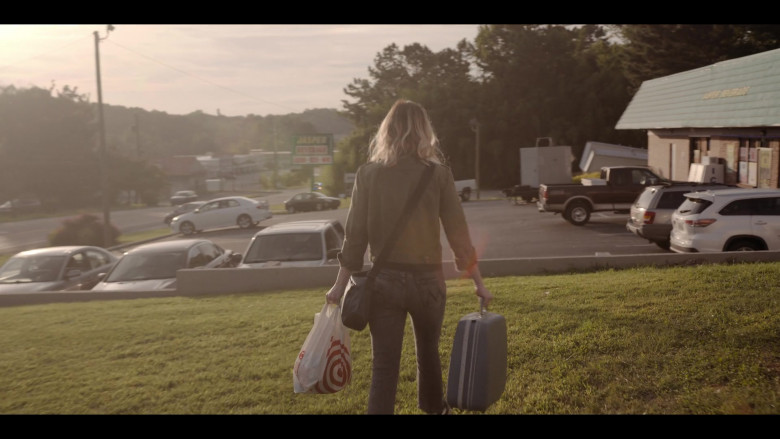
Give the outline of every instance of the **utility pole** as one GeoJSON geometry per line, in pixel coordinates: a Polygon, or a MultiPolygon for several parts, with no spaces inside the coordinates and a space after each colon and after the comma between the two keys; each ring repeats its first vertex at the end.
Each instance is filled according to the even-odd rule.
{"type": "MultiPolygon", "coordinates": [[[[111,243],[110,222],[110,202],[108,186],[108,179],[107,158],[105,136],[105,128],[103,114],[102,93],[100,69],[99,44],[100,39],[98,31],[94,31],[95,51],[98,103],[99,140],[100,144],[99,153],[100,173],[104,228],[103,239],[104,247],[109,247],[111,243]]],[[[108,25],[106,35],[103,39],[108,38],[108,33],[114,29],[112,25],[108,25]]]]}
{"type": "Polygon", "coordinates": [[[476,135],[475,152],[475,177],[477,200],[481,199],[480,198],[480,175],[479,171],[480,167],[480,123],[476,118],[472,118],[470,122],[470,128],[474,131],[476,135]]]}
{"type": "Polygon", "coordinates": [[[277,152],[276,135],[276,128],[277,120],[275,116],[272,120],[273,123],[272,128],[272,134],[273,156],[273,162],[272,185],[272,190],[277,190],[278,166],[277,152]]]}
{"type": "Polygon", "coordinates": [[[139,117],[138,113],[134,113],[134,123],[133,130],[135,134],[136,146],[136,159],[140,161],[141,157],[141,149],[140,132],[139,117]]]}

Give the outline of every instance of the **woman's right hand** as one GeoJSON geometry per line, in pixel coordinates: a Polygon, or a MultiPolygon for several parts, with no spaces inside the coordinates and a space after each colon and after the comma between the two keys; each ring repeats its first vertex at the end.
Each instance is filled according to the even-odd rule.
{"type": "Polygon", "coordinates": [[[481,273],[478,265],[474,265],[470,271],[470,275],[474,283],[475,293],[478,297],[482,299],[481,307],[487,309],[488,305],[489,305],[493,298],[492,294],[484,285],[481,273]]]}
{"type": "Polygon", "coordinates": [[[351,272],[344,268],[345,267],[340,267],[336,280],[334,284],[331,288],[326,295],[326,299],[327,303],[339,304],[341,298],[345,291],[348,284],[351,272]]]}
{"type": "Polygon", "coordinates": [[[478,297],[482,299],[482,304],[481,306],[487,309],[490,302],[492,301],[493,297],[492,293],[483,285],[476,285],[475,288],[475,292],[478,297]]]}

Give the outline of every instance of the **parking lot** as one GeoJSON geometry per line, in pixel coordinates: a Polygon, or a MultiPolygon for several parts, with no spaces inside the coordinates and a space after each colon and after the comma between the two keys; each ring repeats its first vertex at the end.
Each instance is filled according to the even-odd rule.
{"type": "MultiPolygon", "coordinates": [[[[620,255],[668,253],[655,245],[635,236],[625,229],[628,214],[594,213],[590,222],[580,227],[571,225],[558,215],[538,212],[535,204],[516,204],[488,191],[479,201],[474,199],[463,204],[471,232],[474,245],[481,259],[588,256],[598,255],[620,255]]],[[[282,222],[309,219],[337,219],[345,223],[348,209],[338,209],[330,211],[278,214],[260,224],[258,228],[245,230],[233,228],[205,231],[197,235],[212,240],[225,248],[243,252],[253,234],[263,227],[282,222]]],[[[442,239],[445,260],[451,258],[444,233],[442,239]]]]}

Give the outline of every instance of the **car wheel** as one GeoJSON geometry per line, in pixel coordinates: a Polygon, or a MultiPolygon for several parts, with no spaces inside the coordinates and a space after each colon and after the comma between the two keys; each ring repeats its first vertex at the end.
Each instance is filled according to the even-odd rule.
{"type": "Polygon", "coordinates": [[[254,224],[250,216],[245,214],[241,214],[237,219],[237,224],[240,228],[245,229],[250,227],[254,224]]]}
{"type": "Polygon", "coordinates": [[[287,212],[291,214],[296,212],[296,209],[292,206],[287,206],[286,208],[287,212]]]}
{"type": "Polygon", "coordinates": [[[190,222],[186,221],[181,224],[179,228],[181,233],[185,235],[190,235],[194,233],[195,231],[194,225],[190,222]]]}
{"type": "Polygon", "coordinates": [[[470,200],[470,196],[471,192],[470,188],[465,188],[460,195],[461,201],[466,202],[470,200]]]}
{"type": "Polygon", "coordinates": [[[564,216],[570,223],[574,225],[581,226],[585,224],[589,221],[590,215],[590,206],[583,202],[575,202],[566,208],[564,216]]]}
{"type": "Polygon", "coordinates": [[[666,241],[653,241],[658,247],[664,250],[670,250],[670,241],[668,240],[664,240],[666,241]]]}
{"type": "Polygon", "coordinates": [[[763,250],[763,247],[758,243],[754,241],[750,240],[742,239],[738,239],[729,245],[726,251],[752,251],[763,250]]]}

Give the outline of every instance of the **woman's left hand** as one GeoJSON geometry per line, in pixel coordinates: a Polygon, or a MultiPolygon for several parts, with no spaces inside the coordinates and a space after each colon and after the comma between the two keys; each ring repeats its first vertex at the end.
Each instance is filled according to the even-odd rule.
{"type": "Polygon", "coordinates": [[[338,304],[345,290],[346,289],[337,285],[333,285],[326,295],[326,299],[327,303],[338,304]]]}

